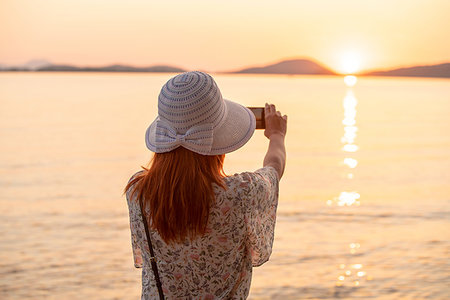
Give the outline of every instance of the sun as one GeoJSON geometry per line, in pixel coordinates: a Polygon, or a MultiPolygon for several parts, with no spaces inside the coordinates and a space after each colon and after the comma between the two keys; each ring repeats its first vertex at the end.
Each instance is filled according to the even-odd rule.
{"type": "Polygon", "coordinates": [[[354,51],[349,51],[344,53],[343,53],[341,57],[340,58],[340,66],[339,70],[344,74],[350,75],[360,71],[361,67],[361,60],[362,62],[361,56],[358,52],[354,51]]]}

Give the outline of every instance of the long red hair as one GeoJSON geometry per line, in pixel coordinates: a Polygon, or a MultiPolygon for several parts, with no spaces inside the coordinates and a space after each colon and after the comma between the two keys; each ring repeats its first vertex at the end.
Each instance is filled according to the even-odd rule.
{"type": "Polygon", "coordinates": [[[144,207],[148,207],[150,212],[148,218],[150,227],[158,231],[163,240],[168,243],[175,242],[182,242],[187,238],[193,239],[205,233],[209,215],[210,207],[215,198],[212,182],[225,189],[223,179],[225,175],[223,169],[223,163],[225,155],[217,155],[213,156],[201,155],[181,147],[166,153],[155,153],[148,168],[143,167],[144,171],[135,176],[126,186],[125,192],[130,191],[130,199],[135,199],[142,202],[144,207]]]}

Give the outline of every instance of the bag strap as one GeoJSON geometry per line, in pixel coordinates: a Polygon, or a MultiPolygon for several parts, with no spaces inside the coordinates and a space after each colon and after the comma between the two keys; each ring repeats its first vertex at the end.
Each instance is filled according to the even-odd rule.
{"type": "Polygon", "coordinates": [[[142,203],[142,201],[138,201],[140,202],[140,206],[142,218],[147,238],[150,254],[150,258],[151,264],[153,271],[155,277],[156,285],[157,286],[160,300],[165,300],[162,288],[162,284],[160,278],[156,262],[156,259],[152,245],[149,232],[147,221],[144,215],[144,211],[142,203]]]}

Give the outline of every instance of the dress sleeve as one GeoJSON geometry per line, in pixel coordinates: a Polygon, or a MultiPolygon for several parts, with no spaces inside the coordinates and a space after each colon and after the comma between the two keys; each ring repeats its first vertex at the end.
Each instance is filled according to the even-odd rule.
{"type": "Polygon", "coordinates": [[[142,228],[141,223],[142,223],[139,205],[137,203],[134,199],[130,199],[129,191],[127,191],[126,195],[129,212],[130,224],[132,249],[134,261],[134,266],[137,268],[142,268],[142,256],[141,249],[139,245],[139,240],[142,240],[142,228]]]}
{"type": "Polygon", "coordinates": [[[279,180],[276,170],[272,167],[264,167],[252,173],[243,173],[244,187],[243,195],[244,215],[244,220],[246,224],[248,237],[247,242],[247,246],[250,252],[253,266],[260,266],[268,260],[271,254],[274,237],[274,232],[276,220],[276,213],[278,201],[279,180]]]}

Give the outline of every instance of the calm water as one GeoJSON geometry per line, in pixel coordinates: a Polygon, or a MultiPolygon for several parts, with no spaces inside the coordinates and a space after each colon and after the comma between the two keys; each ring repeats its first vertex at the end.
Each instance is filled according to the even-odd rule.
{"type": "MultiPolygon", "coordinates": [[[[268,101],[275,103],[289,116],[287,145],[288,149],[288,165],[281,185],[279,211],[273,254],[269,262],[254,270],[250,299],[449,299],[450,293],[450,80],[363,78],[352,88],[346,87],[342,78],[315,77],[215,76],[224,97],[257,107],[268,101]]],[[[0,73],[0,299],[138,299],[140,295],[140,270],[133,268],[126,204],[121,191],[130,176],[151,158],[144,144],[144,131],[155,115],[156,98],[162,85],[172,74],[66,74],[0,73]]],[[[250,143],[237,152],[227,156],[225,169],[229,173],[255,169],[261,166],[267,143],[261,132],[256,132],[250,143]]]]}

